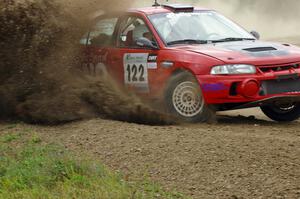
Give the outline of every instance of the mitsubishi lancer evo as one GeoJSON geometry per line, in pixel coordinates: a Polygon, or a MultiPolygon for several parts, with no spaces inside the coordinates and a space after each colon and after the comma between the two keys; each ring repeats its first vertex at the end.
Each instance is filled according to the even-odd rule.
{"type": "Polygon", "coordinates": [[[117,83],[148,99],[159,100],[170,113],[180,119],[187,122],[197,122],[206,121],[212,117],[216,111],[221,111],[254,107],[260,107],[266,116],[276,121],[285,122],[297,120],[300,116],[300,48],[290,44],[265,42],[259,40],[259,34],[254,31],[250,33],[214,10],[175,4],[177,5],[157,5],[147,8],[131,9],[125,12],[104,14],[96,18],[94,24],[86,35],[81,40],[85,57],[84,64],[93,71],[98,67],[105,68],[106,73],[112,77],[117,83]]]}

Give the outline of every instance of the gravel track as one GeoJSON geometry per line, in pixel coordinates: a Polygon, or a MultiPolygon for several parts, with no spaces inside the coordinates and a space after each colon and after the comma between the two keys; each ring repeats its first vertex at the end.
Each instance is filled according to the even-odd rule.
{"type": "Polygon", "coordinates": [[[175,189],[194,198],[226,198],[283,198],[300,199],[300,121],[289,124],[279,124],[268,120],[254,108],[244,112],[227,112],[218,117],[218,124],[204,124],[169,126],[148,126],[97,119],[85,121],[54,127],[48,127],[24,125],[17,125],[16,130],[31,128],[38,133],[48,142],[60,142],[67,148],[76,152],[85,154],[100,160],[113,169],[120,170],[126,174],[126,178],[140,178],[146,174],[167,189],[175,189]],[[246,116],[238,116],[239,113],[246,116]],[[254,114],[255,116],[246,117],[254,114]]]}

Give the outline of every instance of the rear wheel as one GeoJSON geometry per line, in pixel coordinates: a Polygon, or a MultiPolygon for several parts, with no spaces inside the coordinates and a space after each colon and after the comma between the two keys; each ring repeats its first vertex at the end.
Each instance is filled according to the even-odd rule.
{"type": "Polygon", "coordinates": [[[171,114],[175,116],[182,121],[194,123],[195,122],[203,122],[208,121],[212,119],[214,115],[214,111],[206,105],[200,88],[198,83],[192,74],[185,72],[176,75],[170,79],[169,85],[167,89],[165,98],[168,109],[171,114]]]}
{"type": "Polygon", "coordinates": [[[289,103],[285,104],[279,103],[273,103],[272,105],[262,106],[261,109],[264,113],[267,116],[271,119],[275,121],[284,122],[289,122],[294,121],[300,118],[300,103],[298,102],[296,103],[289,103]]]}

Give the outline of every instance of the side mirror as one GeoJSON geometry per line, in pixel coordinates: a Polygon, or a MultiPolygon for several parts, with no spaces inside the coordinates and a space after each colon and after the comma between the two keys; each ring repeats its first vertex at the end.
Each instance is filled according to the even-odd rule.
{"type": "Polygon", "coordinates": [[[253,35],[258,41],[260,38],[260,34],[256,31],[251,31],[250,34],[253,35]]]}
{"type": "Polygon", "coordinates": [[[121,35],[120,38],[122,42],[126,42],[127,38],[127,36],[125,35],[121,35]]]}
{"type": "Polygon", "coordinates": [[[136,40],[136,45],[140,47],[145,48],[158,49],[158,47],[154,45],[153,44],[150,40],[144,37],[142,37],[136,40]]]}

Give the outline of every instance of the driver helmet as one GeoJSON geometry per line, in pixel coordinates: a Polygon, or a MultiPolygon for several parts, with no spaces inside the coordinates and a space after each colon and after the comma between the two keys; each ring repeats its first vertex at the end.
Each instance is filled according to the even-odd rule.
{"type": "Polygon", "coordinates": [[[149,32],[149,31],[146,25],[144,24],[142,24],[136,27],[135,28],[133,31],[133,37],[134,41],[135,41],[140,38],[143,37],[144,34],[148,32],[149,32]]]}

